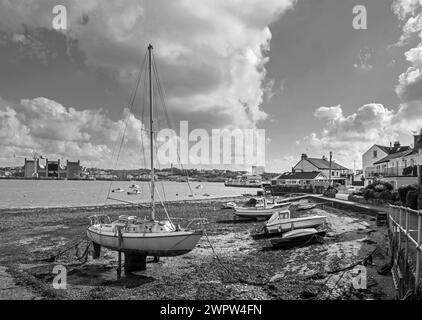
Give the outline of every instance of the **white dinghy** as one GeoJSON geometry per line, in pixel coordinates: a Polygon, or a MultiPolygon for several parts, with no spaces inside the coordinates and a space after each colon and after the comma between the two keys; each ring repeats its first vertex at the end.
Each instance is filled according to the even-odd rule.
{"type": "Polygon", "coordinates": [[[264,199],[259,199],[255,206],[249,207],[234,207],[235,211],[234,214],[239,217],[245,218],[258,219],[267,219],[271,217],[274,213],[279,211],[283,211],[287,209],[291,206],[292,202],[272,203],[268,203],[265,197],[264,199]]]}

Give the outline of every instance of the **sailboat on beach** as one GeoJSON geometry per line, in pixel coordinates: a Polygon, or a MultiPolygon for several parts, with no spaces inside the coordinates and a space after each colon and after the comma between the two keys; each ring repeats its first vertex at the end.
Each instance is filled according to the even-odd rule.
{"type": "Polygon", "coordinates": [[[149,219],[141,219],[135,216],[120,216],[118,220],[112,222],[108,216],[95,216],[91,217],[91,224],[87,229],[87,236],[94,244],[114,250],[131,254],[146,256],[174,256],[186,254],[195,248],[203,234],[203,230],[192,230],[184,229],[177,225],[173,224],[163,204],[164,209],[167,215],[167,219],[163,220],[157,220],[156,216],[154,167],[154,136],[153,117],[154,113],[152,55],[153,47],[149,44],[148,50],[149,86],[149,107],[150,115],[149,128],[150,140],[151,190],[151,197],[150,214],[149,219]]]}

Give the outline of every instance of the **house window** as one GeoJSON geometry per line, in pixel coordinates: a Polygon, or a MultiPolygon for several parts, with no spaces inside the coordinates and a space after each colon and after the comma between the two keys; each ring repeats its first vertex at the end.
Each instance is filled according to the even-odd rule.
{"type": "Polygon", "coordinates": [[[373,153],[373,158],[377,158],[377,150],[374,150],[373,153]]]}

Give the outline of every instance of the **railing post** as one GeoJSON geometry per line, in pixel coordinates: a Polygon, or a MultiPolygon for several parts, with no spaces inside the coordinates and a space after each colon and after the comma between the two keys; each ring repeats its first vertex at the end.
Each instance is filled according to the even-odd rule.
{"type": "Polygon", "coordinates": [[[402,225],[402,207],[399,208],[399,212],[398,227],[397,225],[398,231],[398,252],[400,252],[401,248],[401,230],[400,226],[402,225]]]}
{"type": "Polygon", "coordinates": [[[421,244],[422,222],[422,211],[418,211],[418,231],[417,240],[418,246],[416,252],[416,268],[415,287],[415,295],[417,295],[419,290],[420,280],[420,269],[421,265],[420,254],[421,247],[420,249],[421,244]]]}
{"type": "Polygon", "coordinates": [[[405,223],[406,229],[405,246],[405,258],[406,264],[408,263],[408,259],[409,235],[409,211],[410,210],[406,209],[405,214],[405,223]]]}

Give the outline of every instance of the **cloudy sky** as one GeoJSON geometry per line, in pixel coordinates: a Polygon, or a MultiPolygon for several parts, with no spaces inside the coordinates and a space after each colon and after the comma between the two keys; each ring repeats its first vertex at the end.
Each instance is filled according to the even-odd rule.
{"type": "Polygon", "coordinates": [[[138,167],[142,129],[140,99],[132,113],[126,109],[148,42],[153,43],[157,63],[166,95],[166,103],[175,124],[184,119],[189,121],[189,129],[238,128],[258,128],[266,130],[266,170],[278,172],[289,170],[303,153],[317,157],[333,152],[335,160],[351,168],[361,166],[361,154],[374,143],[387,145],[396,139],[407,145],[412,142],[412,131],[422,128],[422,0],[228,0],[220,1],[182,0],[62,1],[67,9],[67,30],[58,31],[52,28],[54,0],[0,0],[0,165],[21,165],[22,159],[14,159],[13,154],[30,155],[34,150],[51,158],[81,159],[85,166],[113,167],[114,155],[126,120],[126,141],[119,166],[138,167]],[[368,15],[367,30],[354,30],[354,5],[365,5],[368,15]]]}

